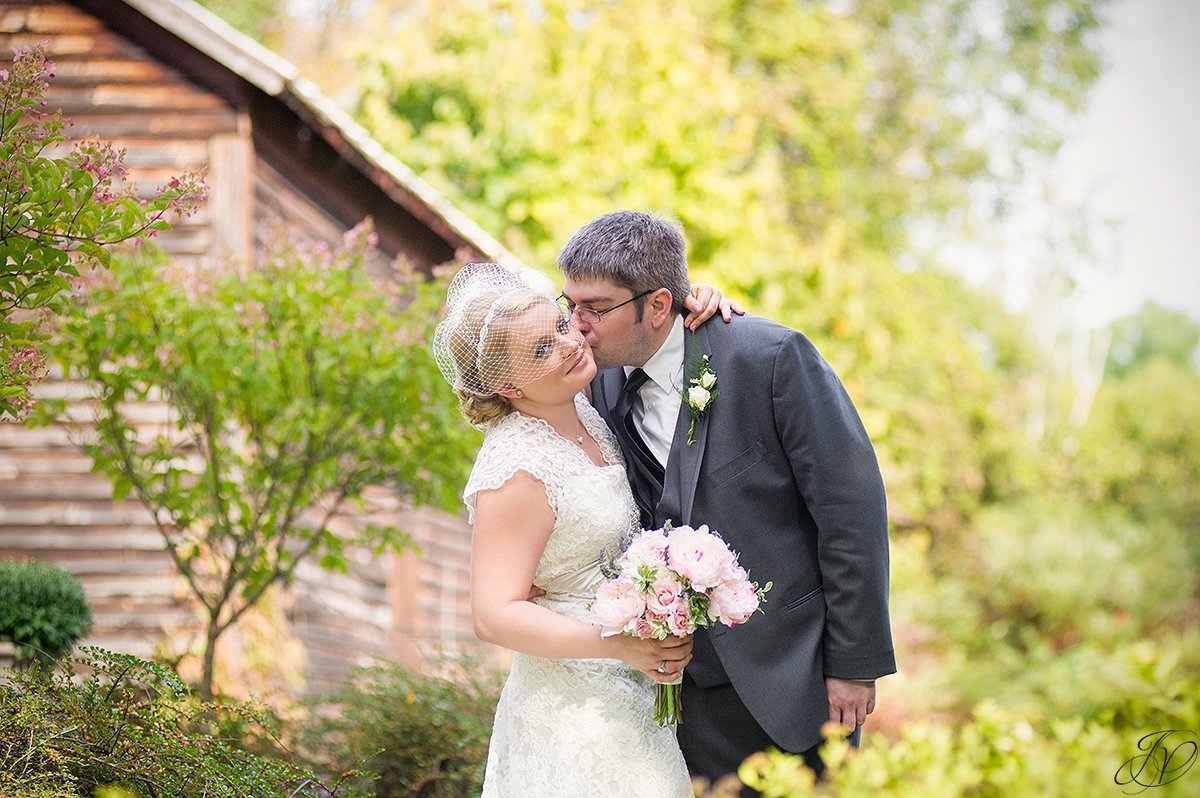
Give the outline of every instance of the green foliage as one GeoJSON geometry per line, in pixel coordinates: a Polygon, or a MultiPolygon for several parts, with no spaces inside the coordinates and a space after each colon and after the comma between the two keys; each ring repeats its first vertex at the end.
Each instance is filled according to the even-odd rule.
{"type": "MultiPolygon", "coordinates": [[[[311,751],[327,772],[336,773],[360,766],[379,775],[374,787],[377,798],[402,798],[419,795],[428,798],[453,798],[477,794],[481,787],[492,721],[501,686],[494,669],[466,660],[445,663],[442,675],[425,675],[397,667],[364,669],[327,700],[305,732],[303,748],[311,751]]],[[[365,788],[370,783],[364,778],[355,783],[365,788]]]]}
{"type": "Polygon", "coordinates": [[[1112,340],[1105,372],[1108,377],[1121,378],[1157,360],[1163,360],[1181,369],[1197,369],[1197,357],[1200,353],[1200,327],[1185,314],[1170,310],[1152,301],[1146,303],[1139,313],[1119,320],[1111,325],[1112,340]]]}
{"type": "Polygon", "coordinates": [[[828,741],[822,755],[828,766],[827,779],[814,787],[812,775],[800,759],[775,752],[752,757],[741,767],[741,777],[769,798],[824,796],[843,798],[957,798],[965,795],[990,798],[1031,795],[1065,798],[1088,798],[1111,791],[1130,794],[1146,788],[1130,782],[1127,761],[1140,770],[1140,785],[1156,786],[1155,796],[1194,796],[1200,771],[1175,770],[1155,785],[1159,758],[1174,751],[1174,762],[1168,757],[1168,768],[1180,768],[1195,751],[1196,732],[1180,732],[1155,756],[1138,744],[1148,734],[1162,730],[1194,730],[1200,727],[1200,685],[1193,679],[1173,699],[1170,710],[1147,717],[1137,727],[1124,727],[1107,722],[1037,713],[1017,713],[988,703],[978,706],[970,719],[955,729],[936,724],[917,723],[892,742],[872,737],[858,753],[842,739],[828,741]]]}
{"type": "Polygon", "coordinates": [[[1137,517],[1152,523],[1162,519],[1188,532],[1196,562],[1200,565],[1200,401],[1200,373],[1194,367],[1176,365],[1166,358],[1156,357],[1118,379],[1106,379],[1095,397],[1089,419],[1078,433],[1077,452],[1071,460],[1069,488],[1092,501],[1126,507],[1137,517]]]}
{"type": "Polygon", "coordinates": [[[900,3],[864,0],[839,13],[823,3],[680,0],[648,4],[625,0],[603,4],[558,0],[532,5],[505,1],[417,6],[377,0],[372,31],[385,30],[394,46],[380,50],[374,37],[361,43],[360,74],[333,78],[361,82],[360,116],[378,138],[442,187],[519,253],[548,266],[556,249],[581,222],[612,207],[672,207],[689,228],[694,263],[724,270],[811,264],[827,248],[891,252],[917,219],[964,209],[971,182],[1007,179],[993,163],[1052,146],[1061,112],[1078,109],[1100,66],[1090,34],[1098,28],[1097,3],[1061,0],[982,7],[952,0],[900,3]],[[1006,134],[982,139],[985,118],[1006,134]]]}
{"type": "Polygon", "coordinates": [[[54,151],[67,143],[64,118],[43,112],[45,94],[55,70],[43,45],[17,49],[11,68],[0,71],[0,416],[21,416],[32,406],[28,389],[46,374],[39,344],[44,337],[40,319],[28,312],[45,307],[60,292],[68,288],[81,263],[108,264],[110,247],[123,242],[138,242],[170,227],[165,216],[173,210],[189,213],[204,199],[204,184],[196,174],[173,179],[149,200],[138,200],[135,185],[114,186],[125,177],[124,153],[101,141],[81,141],[62,157],[53,157],[54,151]]]}
{"type": "Polygon", "coordinates": [[[12,642],[16,647],[18,663],[37,659],[47,665],[70,651],[72,646],[91,631],[92,616],[81,585],[74,575],[44,562],[0,560],[0,639],[12,642]]]}
{"type": "MultiPolygon", "coordinates": [[[[352,509],[370,486],[392,486],[414,502],[454,506],[478,436],[464,424],[426,346],[445,288],[412,275],[376,280],[366,274],[372,238],[366,229],[355,231],[341,247],[283,245],[266,254],[260,268],[177,274],[153,259],[117,259],[109,272],[93,271],[88,289],[64,308],[61,330],[51,350],[68,374],[95,386],[96,434],[87,448],[97,471],[111,478],[117,499],[132,493],[152,512],[172,559],[209,616],[202,693],[210,695],[214,643],[272,584],[288,582],[300,562],[310,558],[327,568],[346,569],[346,547],[353,544],[398,550],[410,544],[406,532],[383,525],[338,526],[337,516],[352,509]],[[147,433],[129,409],[145,401],[163,401],[168,411],[168,423],[147,433]]],[[[46,404],[48,419],[61,408],[46,404]]]]}
{"type": "Polygon", "coordinates": [[[1140,708],[1184,675],[1200,670],[1200,632],[1191,620],[1198,580],[1186,533],[1168,522],[1142,523],[1115,508],[1104,509],[1046,500],[993,509],[983,513],[960,551],[939,551],[935,557],[913,549],[911,539],[897,548],[893,612],[901,625],[924,630],[914,656],[934,654],[942,660],[940,693],[950,709],[991,699],[1008,708],[1039,708],[1060,717],[1136,717],[1140,708]]]}
{"type": "Polygon", "coordinates": [[[57,798],[222,798],[273,798],[284,795],[306,798],[359,795],[336,785],[326,788],[311,772],[277,759],[263,759],[239,749],[234,742],[208,734],[214,714],[235,713],[257,720],[256,708],[197,702],[172,672],[138,658],[87,647],[85,656],[76,662],[85,676],[31,669],[0,682],[0,794],[57,798]]]}
{"type": "Polygon", "coordinates": [[[199,4],[214,12],[242,33],[260,41],[272,39],[279,31],[280,19],[285,12],[283,0],[199,0],[199,4]]]}

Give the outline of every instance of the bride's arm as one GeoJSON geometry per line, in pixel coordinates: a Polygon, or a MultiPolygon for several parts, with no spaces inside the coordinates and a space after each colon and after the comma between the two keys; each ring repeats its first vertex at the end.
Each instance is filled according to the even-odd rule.
{"type": "Polygon", "coordinates": [[[471,604],[475,631],[479,639],[530,655],[552,658],[616,658],[662,682],[674,680],[690,659],[691,641],[672,637],[662,641],[638,639],[623,635],[602,638],[597,627],[566,617],[528,601],[536,567],[555,522],[542,485],[526,472],[519,472],[498,489],[480,492],[476,498],[476,519],[472,543],[471,580],[471,604]],[[665,660],[667,674],[656,670],[665,660]]]}

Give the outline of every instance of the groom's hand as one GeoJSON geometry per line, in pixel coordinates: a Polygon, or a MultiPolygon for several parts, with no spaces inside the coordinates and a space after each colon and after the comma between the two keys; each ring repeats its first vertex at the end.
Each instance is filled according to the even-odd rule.
{"type": "Polygon", "coordinates": [[[858,726],[864,725],[866,716],[875,710],[876,696],[874,681],[859,681],[825,677],[829,703],[830,720],[843,726],[849,735],[858,726]]]}

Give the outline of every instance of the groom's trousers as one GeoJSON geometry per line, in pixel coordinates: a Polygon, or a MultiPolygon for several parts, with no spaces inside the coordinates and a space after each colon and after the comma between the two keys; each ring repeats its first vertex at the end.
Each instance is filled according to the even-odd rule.
{"type": "MultiPolygon", "coordinates": [[[[682,721],[678,729],[678,738],[692,778],[701,777],[712,783],[729,774],[736,774],[743,761],[752,754],[770,748],[781,749],[752,717],[730,683],[700,688],[685,669],[682,703],[682,721]]],[[[820,778],[825,768],[819,757],[818,745],[798,753],[820,778]]],[[[761,793],[743,785],[740,798],[757,798],[761,793]]],[[[852,745],[859,745],[861,726],[849,738],[852,745]]]]}

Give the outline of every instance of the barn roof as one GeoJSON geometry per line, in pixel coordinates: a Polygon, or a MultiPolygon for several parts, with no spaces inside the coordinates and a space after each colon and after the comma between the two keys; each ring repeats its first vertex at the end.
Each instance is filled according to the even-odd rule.
{"type": "Polygon", "coordinates": [[[153,27],[166,32],[212,63],[207,68],[224,70],[284,105],[304,123],[313,129],[343,158],[394,201],[458,249],[465,247],[475,250],[488,260],[520,267],[520,260],[457,208],[403,162],[391,154],[311,81],[302,76],[296,66],[237,30],[211,12],[191,0],[69,0],[103,19],[124,21],[125,35],[143,39],[137,43],[152,50],[153,27]]]}

